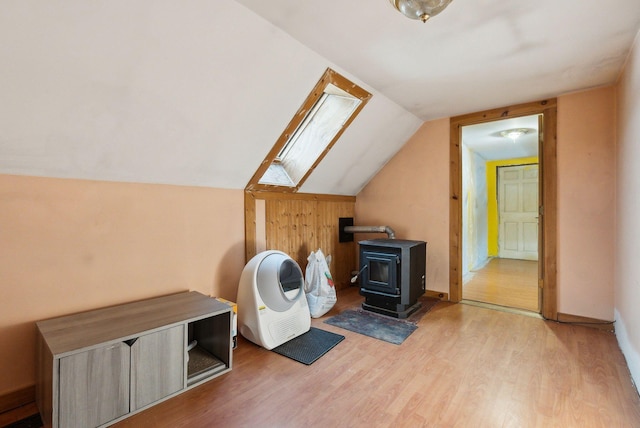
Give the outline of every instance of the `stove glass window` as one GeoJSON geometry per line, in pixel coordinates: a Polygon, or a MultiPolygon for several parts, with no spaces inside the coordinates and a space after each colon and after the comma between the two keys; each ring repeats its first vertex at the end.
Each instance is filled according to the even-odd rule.
{"type": "Polygon", "coordinates": [[[388,284],[389,280],[389,262],[385,261],[370,260],[369,267],[369,279],[374,282],[388,284]]]}

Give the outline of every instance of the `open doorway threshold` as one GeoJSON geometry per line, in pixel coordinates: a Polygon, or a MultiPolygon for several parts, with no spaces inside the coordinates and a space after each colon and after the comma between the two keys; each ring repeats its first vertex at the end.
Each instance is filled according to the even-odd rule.
{"type": "Polygon", "coordinates": [[[515,308],[503,306],[487,303],[470,300],[462,299],[460,303],[499,311],[517,314],[531,317],[540,319],[544,319],[540,314],[535,312],[522,309],[515,308]]]}

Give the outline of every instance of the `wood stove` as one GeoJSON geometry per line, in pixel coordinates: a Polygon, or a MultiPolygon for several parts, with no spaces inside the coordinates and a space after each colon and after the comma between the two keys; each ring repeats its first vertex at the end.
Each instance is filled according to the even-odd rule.
{"type": "Polygon", "coordinates": [[[369,311],[404,319],[421,307],[418,299],[425,291],[426,242],[395,239],[373,239],[359,242],[360,248],[360,294],[366,298],[361,308],[369,311]]]}

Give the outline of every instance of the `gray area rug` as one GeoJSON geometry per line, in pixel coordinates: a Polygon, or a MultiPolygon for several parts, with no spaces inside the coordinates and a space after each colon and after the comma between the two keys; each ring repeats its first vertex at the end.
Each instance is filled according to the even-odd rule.
{"type": "Polygon", "coordinates": [[[402,343],[411,333],[417,329],[416,325],[412,323],[358,309],[359,310],[346,310],[339,314],[324,321],[325,323],[349,330],[357,333],[398,345],[402,343]]]}
{"type": "Polygon", "coordinates": [[[411,315],[407,319],[403,320],[380,314],[375,313],[361,309],[348,309],[337,315],[323,321],[328,324],[391,343],[399,345],[417,329],[417,323],[421,317],[436,305],[440,301],[436,299],[420,299],[422,306],[417,312],[411,315]]]}

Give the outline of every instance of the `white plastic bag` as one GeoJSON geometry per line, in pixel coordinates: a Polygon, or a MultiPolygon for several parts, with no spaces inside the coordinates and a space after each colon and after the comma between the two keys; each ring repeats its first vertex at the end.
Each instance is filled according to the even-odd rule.
{"type": "Polygon", "coordinates": [[[316,318],[320,317],[325,314],[335,305],[337,298],[335,287],[329,269],[329,265],[331,260],[331,256],[325,257],[319,248],[315,253],[313,252],[309,255],[306,270],[304,289],[309,307],[311,317],[316,318]]]}

